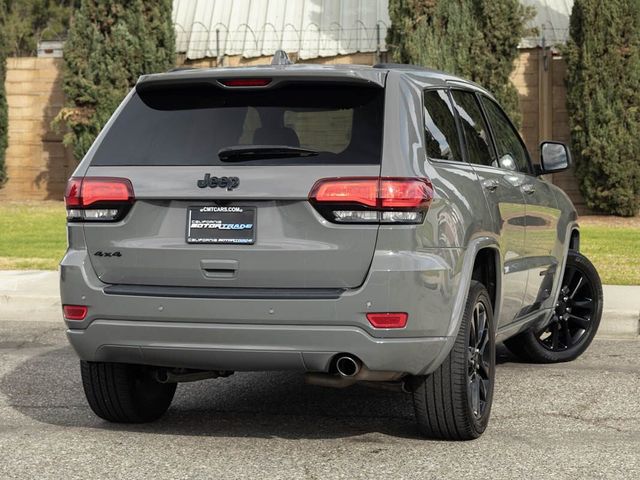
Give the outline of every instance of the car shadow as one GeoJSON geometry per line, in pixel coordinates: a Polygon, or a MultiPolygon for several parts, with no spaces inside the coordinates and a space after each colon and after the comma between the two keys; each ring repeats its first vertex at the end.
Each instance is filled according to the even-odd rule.
{"type": "Polygon", "coordinates": [[[411,396],[398,392],[392,392],[355,385],[344,390],[305,385],[302,374],[273,372],[257,373],[237,373],[227,378],[180,384],[171,408],[163,418],[154,423],[141,425],[112,424],[95,417],[86,403],[80,378],[79,361],[69,346],[29,358],[0,379],[0,390],[12,408],[39,422],[66,427],[92,428],[116,431],[159,433],[170,435],[311,439],[355,437],[369,433],[377,433],[404,438],[419,438],[415,424],[411,396]]]}
{"type": "Polygon", "coordinates": [[[509,363],[522,363],[522,361],[512,353],[501,343],[496,345],[496,364],[499,365],[509,363]]]}

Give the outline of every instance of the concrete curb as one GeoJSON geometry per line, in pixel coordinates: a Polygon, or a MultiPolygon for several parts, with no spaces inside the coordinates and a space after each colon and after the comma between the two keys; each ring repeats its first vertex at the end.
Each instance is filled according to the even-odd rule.
{"type": "MultiPolygon", "coordinates": [[[[41,321],[62,321],[61,308],[59,294],[58,272],[52,271],[10,271],[0,271],[0,321],[14,321],[18,320],[41,321]]],[[[605,301],[603,315],[598,333],[598,338],[640,339],[640,286],[608,286],[603,286],[605,301]]]]}
{"type": "Polygon", "coordinates": [[[640,286],[631,286],[603,285],[604,303],[604,307],[602,321],[599,329],[598,336],[605,336],[627,338],[640,338],[640,286]]]}
{"type": "Polygon", "coordinates": [[[37,271],[1,270],[0,275],[0,321],[58,321],[62,323],[62,318],[59,294],[59,277],[57,271],[37,271]]]}
{"type": "Polygon", "coordinates": [[[597,337],[620,338],[635,338],[640,339],[640,312],[611,310],[604,310],[597,337]]]}

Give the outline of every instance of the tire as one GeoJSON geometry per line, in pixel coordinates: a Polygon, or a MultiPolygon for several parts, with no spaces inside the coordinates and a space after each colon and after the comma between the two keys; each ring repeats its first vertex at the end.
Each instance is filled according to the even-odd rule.
{"type": "Polygon", "coordinates": [[[603,294],[601,280],[593,264],[583,255],[575,251],[569,251],[566,265],[560,287],[561,289],[554,313],[549,324],[542,329],[531,328],[505,341],[507,348],[522,360],[534,363],[554,363],[571,361],[577,358],[588,348],[597,332],[601,320],[603,305],[603,294]]]}
{"type": "Polygon", "coordinates": [[[97,416],[108,421],[118,423],[144,423],[153,421],[159,418],[166,412],[170,405],[176,389],[176,383],[161,384],[155,380],[149,367],[135,365],[112,363],[89,362],[81,361],[81,373],[85,394],[90,407],[97,416]]]}
{"type": "Polygon", "coordinates": [[[438,369],[428,376],[416,377],[413,383],[412,393],[415,414],[420,433],[429,438],[447,440],[470,440],[479,437],[486,429],[490,415],[495,375],[495,328],[491,301],[486,288],[479,282],[472,280],[460,328],[451,352],[438,369]],[[474,314],[484,312],[484,328],[480,328],[481,334],[477,342],[474,327],[477,323],[474,314]],[[481,347],[483,355],[479,357],[471,351],[471,344],[482,343],[481,347]],[[476,383],[472,382],[472,375],[476,376],[476,383]],[[477,383],[484,376],[484,381],[477,383]],[[477,386],[477,390],[473,390],[473,386],[477,386]]]}

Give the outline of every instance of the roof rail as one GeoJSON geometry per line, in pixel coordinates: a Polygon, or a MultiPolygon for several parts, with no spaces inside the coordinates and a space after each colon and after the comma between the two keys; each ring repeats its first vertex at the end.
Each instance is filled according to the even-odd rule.
{"type": "Polygon", "coordinates": [[[180,67],[175,67],[171,69],[170,69],[166,72],[175,72],[193,70],[198,69],[198,67],[182,66],[180,67]]]}
{"type": "MultiPolygon", "coordinates": [[[[387,63],[381,63],[373,66],[373,68],[385,69],[392,70],[402,70],[423,72],[427,73],[444,75],[452,77],[459,78],[454,74],[448,72],[432,68],[416,65],[409,64],[387,63]]],[[[466,81],[464,78],[460,78],[461,81],[466,81]]]]}
{"type": "Polygon", "coordinates": [[[373,65],[373,68],[382,69],[396,69],[409,68],[413,66],[408,64],[390,63],[380,63],[373,65]]]}
{"type": "Polygon", "coordinates": [[[383,69],[412,70],[419,70],[424,71],[437,72],[437,70],[431,68],[418,65],[409,64],[391,63],[380,63],[373,66],[373,68],[383,69]]]}

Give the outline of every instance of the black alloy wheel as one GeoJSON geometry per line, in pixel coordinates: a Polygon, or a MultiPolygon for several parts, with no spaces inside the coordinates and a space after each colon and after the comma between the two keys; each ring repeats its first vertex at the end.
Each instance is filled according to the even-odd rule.
{"type": "Polygon", "coordinates": [[[523,360],[538,363],[552,363],[570,361],[578,357],[587,349],[597,332],[601,320],[603,305],[603,296],[601,280],[593,264],[583,255],[576,251],[569,251],[557,301],[550,322],[543,328],[531,328],[509,339],[504,342],[508,349],[523,360]]]}
{"type": "Polygon", "coordinates": [[[563,278],[561,289],[552,320],[545,328],[538,332],[537,339],[543,347],[555,352],[569,349],[586,339],[595,322],[591,322],[596,313],[596,295],[594,286],[587,272],[578,265],[567,265],[563,278]]]}
{"type": "Polygon", "coordinates": [[[474,307],[472,316],[471,327],[469,338],[467,371],[469,395],[471,402],[471,408],[474,415],[478,419],[482,417],[485,412],[490,399],[491,384],[493,377],[491,370],[491,354],[489,350],[489,330],[487,310],[483,302],[479,300],[474,307]]]}

